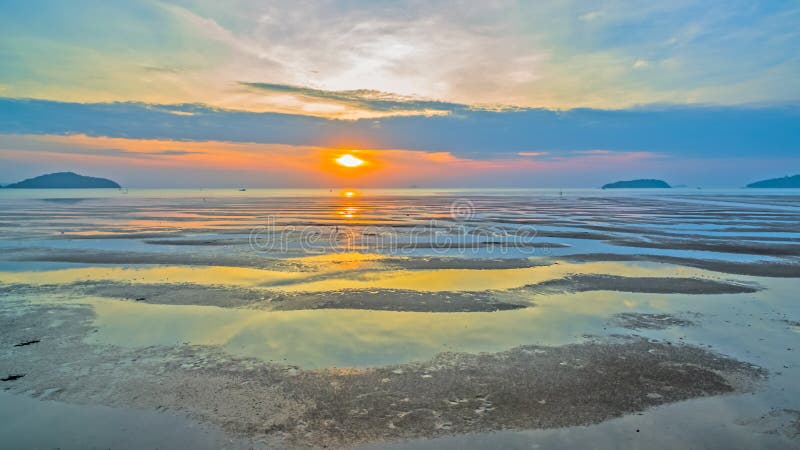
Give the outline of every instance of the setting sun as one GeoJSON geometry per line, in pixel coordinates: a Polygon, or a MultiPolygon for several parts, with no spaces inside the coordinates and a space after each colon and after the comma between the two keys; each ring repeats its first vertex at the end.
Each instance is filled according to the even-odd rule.
{"type": "Polygon", "coordinates": [[[362,165],[366,162],[350,154],[345,154],[335,160],[337,164],[346,167],[357,167],[362,165]]]}

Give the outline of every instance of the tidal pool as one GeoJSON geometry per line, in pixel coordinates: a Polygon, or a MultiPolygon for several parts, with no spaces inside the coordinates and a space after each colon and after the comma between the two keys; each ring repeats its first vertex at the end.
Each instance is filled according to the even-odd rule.
{"type": "MultiPolygon", "coordinates": [[[[525,309],[493,312],[438,313],[327,309],[322,310],[272,311],[188,305],[157,305],[101,298],[83,298],[74,302],[91,304],[96,314],[94,325],[98,331],[90,336],[92,342],[122,346],[143,347],[155,345],[208,345],[221,346],[233,354],[295,365],[305,368],[374,366],[426,360],[441,352],[497,352],[523,344],[558,345],[580,341],[587,335],[603,335],[614,331],[616,325],[608,320],[614,314],[628,311],[675,314],[690,313],[702,314],[727,315],[739,312],[736,305],[744,310],[764,308],[781,292],[781,304],[785,304],[794,283],[783,280],[758,280],[770,284],[771,294],[726,294],[702,297],[676,294],[643,294],[600,291],[536,296],[533,306],[525,309]]],[[[678,341],[683,337],[696,336],[698,342],[711,342],[736,355],[736,348],[758,348],[758,341],[743,347],[746,333],[739,334],[736,340],[719,341],[709,334],[703,334],[706,327],[681,327],[662,330],[637,330],[650,336],[678,341]]]]}

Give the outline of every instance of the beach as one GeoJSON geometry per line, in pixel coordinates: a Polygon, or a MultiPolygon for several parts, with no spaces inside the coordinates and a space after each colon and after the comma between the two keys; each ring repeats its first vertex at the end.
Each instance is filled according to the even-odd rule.
{"type": "Polygon", "coordinates": [[[14,447],[101,447],[286,448],[632,448],[800,448],[800,302],[800,194],[795,190],[562,190],[111,190],[0,190],[0,418],[0,439],[14,447]],[[35,436],[19,424],[24,421],[39,430],[35,436]],[[102,433],[88,425],[102,420],[102,433]],[[54,426],[68,414],[70,425],[54,426]]]}

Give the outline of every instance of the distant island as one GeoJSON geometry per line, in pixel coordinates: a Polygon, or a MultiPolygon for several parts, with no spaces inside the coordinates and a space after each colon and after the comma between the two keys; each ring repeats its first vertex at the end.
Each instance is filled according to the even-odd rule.
{"type": "Polygon", "coordinates": [[[33,189],[70,189],[85,188],[89,189],[104,188],[122,188],[119,184],[109,179],[85,176],[70,172],[59,172],[39,176],[4,186],[2,188],[33,189]]]}
{"type": "Polygon", "coordinates": [[[788,176],[780,178],[776,178],[764,180],[748,184],[746,187],[749,188],[800,188],[800,175],[796,175],[792,176],[788,176]]]}
{"type": "Polygon", "coordinates": [[[601,189],[610,189],[633,188],[672,188],[669,184],[662,180],[652,179],[636,179],[638,180],[620,181],[603,185],[601,189]]]}

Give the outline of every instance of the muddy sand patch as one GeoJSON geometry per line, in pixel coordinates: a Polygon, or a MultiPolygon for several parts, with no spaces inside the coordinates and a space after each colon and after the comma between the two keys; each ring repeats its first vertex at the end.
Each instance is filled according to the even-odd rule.
{"type": "MultiPolygon", "coordinates": [[[[609,321],[610,325],[633,330],[650,329],[660,330],[672,327],[683,327],[696,325],[695,321],[685,318],[670,314],[658,313],[647,313],[626,312],[613,315],[609,321]]],[[[699,316],[695,313],[693,319],[699,316]]]]}
{"type": "Polygon", "coordinates": [[[701,259],[661,255],[592,253],[590,254],[576,254],[564,256],[560,258],[572,262],[628,261],[640,261],[680,265],[723,273],[752,276],[789,278],[800,277],[800,262],[790,260],[786,261],[764,261],[742,262],[711,259],[701,259]]]}
{"type": "Polygon", "coordinates": [[[751,293],[761,290],[760,286],[732,281],[721,281],[698,278],[666,277],[626,277],[613,275],[593,274],[585,274],[583,275],[576,275],[526,286],[525,289],[541,294],[564,292],[578,292],[604,290],[622,292],[672,294],[718,294],[751,293]]]}
{"type": "Polygon", "coordinates": [[[663,404],[692,398],[748,391],[767,373],[760,368],[696,347],[651,341],[637,337],[608,337],[565,346],[521,346],[504,352],[483,354],[443,353],[427,361],[371,368],[335,368],[311,370],[232,356],[215,347],[185,345],[131,349],[87,344],[85,338],[92,330],[91,307],[31,304],[7,302],[0,311],[0,345],[0,372],[27,374],[7,384],[11,393],[48,394],[48,398],[61,401],[179,411],[220,426],[231,433],[294,446],[351,446],[376,441],[511,429],[552,428],[596,423],[663,404]],[[11,347],[27,329],[38,328],[49,343],[19,348],[11,347]]]}

